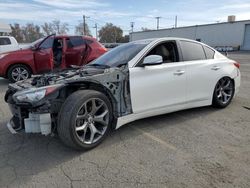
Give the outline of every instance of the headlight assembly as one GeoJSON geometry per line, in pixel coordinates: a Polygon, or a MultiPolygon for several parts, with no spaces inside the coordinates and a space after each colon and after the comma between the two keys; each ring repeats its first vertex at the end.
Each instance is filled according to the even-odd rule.
{"type": "Polygon", "coordinates": [[[20,91],[18,92],[13,95],[13,99],[18,102],[31,102],[29,103],[37,102],[41,100],[48,95],[52,93],[62,87],[62,85],[51,85],[53,86],[49,86],[38,88],[26,89],[28,90],[20,91]]]}

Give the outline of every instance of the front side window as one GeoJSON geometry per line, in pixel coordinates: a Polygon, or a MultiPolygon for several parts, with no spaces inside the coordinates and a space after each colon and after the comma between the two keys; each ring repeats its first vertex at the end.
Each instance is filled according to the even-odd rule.
{"type": "Polygon", "coordinates": [[[187,41],[180,41],[181,48],[183,57],[183,60],[186,61],[203,60],[207,59],[206,58],[202,45],[198,43],[187,41]]]}
{"type": "Polygon", "coordinates": [[[47,49],[52,48],[54,41],[54,37],[49,37],[51,38],[44,39],[46,40],[42,42],[39,48],[42,49],[47,49]]]}
{"type": "Polygon", "coordinates": [[[145,57],[152,55],[158,55],[162,56],[163,62],[164,63],[169,63],[178,62],[179,60],[178,49],[177,51],[176,43],[174,41],[170,41],[158,45],[151,50],[145,57]]]}
{"type": "Polygon", "coordinates": [[[0,45],[10,45],[11,43],[10,39],[8,38],[0,38],[0,45]]]}

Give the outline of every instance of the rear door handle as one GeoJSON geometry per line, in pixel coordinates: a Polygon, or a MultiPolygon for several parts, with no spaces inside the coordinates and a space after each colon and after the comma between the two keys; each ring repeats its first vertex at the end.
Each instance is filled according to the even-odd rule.
{"type": "Polygon", "coordinates": [[[220,69],[220,67],[218,66],[214,66],[210,69],[213,70],[215,70],[216,71],[220,69]]]}
{"type": "Polygon", "coordinates": [[[176,70],[178,71],[174,72],[174,76],[175,75],[179,76],[184,74],[186,72],[183,70],[176,70]]]}

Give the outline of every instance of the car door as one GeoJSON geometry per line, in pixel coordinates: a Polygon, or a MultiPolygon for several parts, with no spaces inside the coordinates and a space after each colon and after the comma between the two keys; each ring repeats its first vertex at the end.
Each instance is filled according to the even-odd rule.
{"type": "Polygon", "coordinates": [[[65,52],[65,62],[67,67],[70,67],[70,65],[79,65],[77,66],[83,65],[86,54],[87,48],[86,50],[86,45],[82,37],[80,36],[75,36],[67,38],[66,39],[66,44],[67,46],[65,52]]]}
{"type": "MultiPolygon", "coordinates": [[[[130,86],[132,107],[134,113],[145,113],[149,112],[153,115],[164,113],[180,109],[185,105],[186,99],[186,84],[185,63],[179,61],[179,54],[176,45],[175,48],[176,57],[176,62],[168,62],[156,65],[146,66],[142,66],[138,65],[129,69],[130,75],[130,86]]],[[[155,55],[155,53],[150,53],[156,49],[159,44],[151,50],[147,55],[155,55]]]]}
{"type": "Polygon", "coordinates": [[[194,42],[190,41],[181,40],[180,43],[181,51],[182,49],[183,60],[186,64],[187,87],[187,105],[191,105],[197,103],[201,103],[207,101],[211,101],[215,85],[217,81],[219,74],[219,70],[215,67],[219,67],[213,58],[215,52],[211,49],[199,43],[194,42]]]}
{"type": "Polygon", "coordinates": [[[40,43],[40,44],[34,51],[34,61],[37,72],[38,73],[43,73],[48,72],[52,70],[53,70],[53,52],[52,48],[54,40],[54,37],[49,37],[40,43]]]}

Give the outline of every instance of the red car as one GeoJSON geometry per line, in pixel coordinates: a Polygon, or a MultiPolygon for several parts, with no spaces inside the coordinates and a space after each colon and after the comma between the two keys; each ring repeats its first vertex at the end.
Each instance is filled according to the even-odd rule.
{"type": "Polygon", "coordinates": [[[17,51],[8,52],[0,54],[0,76],[8,79],[12,82],[23,80],[29,78],[33,74],[40,74],[57,70],[69,68],[73,65],[80,66],[89,63],[103,54],[108,50],[103,46],[95,39],[91,37],[81,36],[59,36],[51,35],[47,37],[37,40],[27,47],[17,51]]]}

